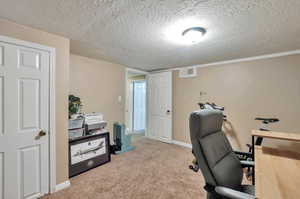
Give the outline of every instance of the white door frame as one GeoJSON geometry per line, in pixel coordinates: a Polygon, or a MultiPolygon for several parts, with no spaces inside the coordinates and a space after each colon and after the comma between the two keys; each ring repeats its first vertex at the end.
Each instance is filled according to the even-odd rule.
{"type": "Polygon", "coordinates": [[[1,42],[20,46],[29,47],[49,52],[50,56],[49,77],[49,128],[49,167],[49,185],[50,185],[49,189],[49,193],[51,193],[55,192],[56,184],[56,124],[55,107],[56,103],[55,98],[55,78],[56,56],[56,52],[55,48],[50,47],[30,42],[12,38],[10,37],[0,35],[0,40],[1,42]]]}
{"type": "MultiPolygon", "coordinates": [[[[127,101],[127,93],[129,92],[128,87],[129,87],[128,84],[128,72],[138,73],[142,75],[144,75],[148,76],[146,75],[150,73],[145,71],[140,70],[127,67],[126,66],[125,73],[125,101],[126,99],[124,109],[125,119],[125,121],[128,116],[127,107],[128,106],[126,106],[128,102],[126,102],[127,101]]],[[[147,114],[148,110],[147,101],[147,88],[146,91],[146,118],[145,133],[146,135],[147,127],[147,114]]],[[[145,80],[146,84],[146,89],[147,87],[147,76],[145,80]]],[[[127,130],[125,131],[127,134],[127,130]]],[[[127,127],[125,128],[127,129],[127,127]]],[[[126,124],[126,121],[125,122],[126,124]]]]}

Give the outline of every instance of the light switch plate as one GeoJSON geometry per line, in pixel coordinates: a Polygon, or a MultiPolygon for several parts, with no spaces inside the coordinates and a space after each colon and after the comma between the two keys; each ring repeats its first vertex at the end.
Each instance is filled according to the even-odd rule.
{"type": "Polygon", "coordinates": [[[118,96],[118,102],[121,102],[122,100],[122,96],[118,96]]]}

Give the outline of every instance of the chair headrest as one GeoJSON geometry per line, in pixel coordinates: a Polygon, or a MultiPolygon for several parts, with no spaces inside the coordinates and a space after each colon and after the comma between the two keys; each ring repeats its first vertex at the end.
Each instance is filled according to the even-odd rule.
{"type": "Polygon", "coordinates": [[[197,135],[193,135],[200,138],[204,137],[208,135],[222,130],[223,118],[223,114],[221,111],[217,110],[203,109],[204,110],[200,110],[192,112],[190,116],[190,125],[194,130],[193,132],[197,133],[197,135]]]}

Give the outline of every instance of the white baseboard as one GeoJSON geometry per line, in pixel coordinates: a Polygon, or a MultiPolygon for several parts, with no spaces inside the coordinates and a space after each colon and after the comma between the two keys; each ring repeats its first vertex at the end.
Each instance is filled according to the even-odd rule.
{"type": "Polygon", "coordinates": [[[65,189],[71,186],[71,184],[69,180],[68,180],[64,182],[57,185],[56,184],[55,191],[55,192],[65,189]]]}
{"type": "Polygon", "coordinates": [[[192,144],[187,143],[179,141],[173,140],[172,143],[177,145],[189,148],[192,148],[192,144]]]}
{"type": "Polygon", "coordinates": [[[172,140],[160,138],[155,137],[151,136],[145,136],[148,138],[154,140],[160,141],[165,143],[169,143],[172,144],[173,143],[172,140]]]}
{"type": "Polygon", "coordinates": [[[192,148],[192,144],[187,143],[175,140],[164,140],[151,136],[146,136],[147,138],[160,141],[167,143],[173,144],[189,148],[192,148]]]}

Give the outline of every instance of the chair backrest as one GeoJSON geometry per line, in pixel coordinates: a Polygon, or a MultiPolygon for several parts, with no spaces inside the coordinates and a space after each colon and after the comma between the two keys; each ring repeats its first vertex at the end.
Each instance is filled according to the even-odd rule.
{"type": "Polygon", "coordinates": [[[231,146],[227,138],[222,130],[223,119],[223,115],[221,111],[204,109],[191,113],[190,118],[190,133],[193,150],[193,152],[207,184],[214,186],[223,186],[235,189],[240,187],[242,181],[243,175],[243,171],[240,162],[233,151],[231,146]]]}

